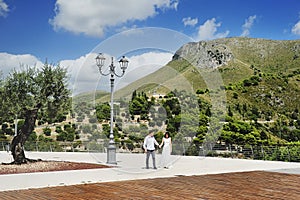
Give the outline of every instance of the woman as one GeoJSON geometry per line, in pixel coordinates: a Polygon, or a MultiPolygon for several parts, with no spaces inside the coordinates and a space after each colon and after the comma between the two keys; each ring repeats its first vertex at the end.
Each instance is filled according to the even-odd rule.
{"type": "Polygon", "coordinates": [[[172,144],[171,137],[170,137],[168,132],[167,131],[164,135],[164,136],[160,145],[159,144],[160,149],[163,145],[162,153],[161,162],[161,167],[167,168],[170,167],[171,161],[170,157],[172,150],[172,144]]]}

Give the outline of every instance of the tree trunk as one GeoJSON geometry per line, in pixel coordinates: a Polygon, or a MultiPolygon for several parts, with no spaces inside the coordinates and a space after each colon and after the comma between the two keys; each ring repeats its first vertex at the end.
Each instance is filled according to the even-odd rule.
{"type": "Polygon", "coordinates": [[[16,136],[15,135],[11,143],[11,150],[14,161],[12,162],[15,164],[19,164],[26,163],[31,160],[25,157],[24,146],[25,143],[27,139],[34,129],[36,120],[37,118],[38,108],[35,109],[26,111],[25,121],[23,126],[18,132],[16,136]]]}

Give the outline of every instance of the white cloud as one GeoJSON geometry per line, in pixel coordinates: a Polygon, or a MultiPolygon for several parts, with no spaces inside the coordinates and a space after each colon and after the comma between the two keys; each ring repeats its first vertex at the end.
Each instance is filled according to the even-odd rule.
{"type": "Polygon", "coordinates": [[[128,69],[126,74],[122,80],[121,80],[117,86],[117,88],[121,88],[143,77],[156,71],[167,64],[167,63],[171,61],[172,59],[173,54],[165,52],[148,52],[140,55],[133,56],[129,58],[130,61],[128,69]]]}
{"type": "Polygon", "coordinates": [[[217,28],[221,26],[221,22],[217,23],[215,18],[211,18],[213,19],[208,20],[202,25],[198,28],[198,33],[197,40],[210,40],[219,38],[223,38],[228,36],[229,32],[228,30],[222,33],[217,33],[217,28]]]}
{"type": "MultiPolygon", "coordinates": [[[[99,72],[95,62],[95,57],[98,55],[94,53],[92,53],[82,56],[74,60],[63,60],[59,63],[61,67],[67,68],[69,79],[69,88],[73,90],[74,94],[77,94],[83,92],[93,91],[97,89],[106,90],[110,89],[109,81],[109,77],[101,76],[99,72]]],[[[173,54],[166,52],[149,52],[138,55],[132,56],[128,58],[129,62],[129,66],[123,78],[116,78],[116,89],[121,88],[149,74],[154,72],[160,68],[166,65],[172,58],[173,54]]],[[[0,53],[0,58],[1,62],[0,67],[4,78],[14,69],[19,70],[23,66],[31,66],[42,67],[44,64],[41,62],[34,56],[28,54],[20,55],[14,55],[6,53],[0,53]]],[[[106,55],[106,63],[108,66],[111,62],[111,55],[106,55]]],[[[114,60],[115,66],[119,67],[117,61],[114,60]]]]}
{"type": "MultiPolygon", "coordinates": [[[[95,62],[95,57],[98,55],[94,53],[92,53],[82,56],[74,60],[63,60],[59,63],[61,67],[66,68],[68,72],[69,82],[68,84],[74,95],[75,94],[85,92],[89,92],[97,90],[104,90],[109,91],[110,87],[110,82],[108,76],[101,76],[99,72],[95,62]]],[[[116,78],[115,85],[117,90],[149,74],[154,72],[167,64],[172,58],[173,54],[166,52],[148,52],[138,55],[132,56],[128,58],[129,62],[129,66],[125,74],[122,78],[116,78]]],[[[44,64],[38,60],[35,56],[27,54],[21,55],[14,55],[6,53],[0,53],[0,59],[1,61],[0,68],[4,79],[13,69],[19,70],[23,66],[31,66],[42,67],[44,64]]],[[[108,66],[111,62],[111,56],[106,55],[106,63],[108,66]]],[[[115,66],[119,67],[117,62],[118,61],[114,60],[115,66]]]]}
{"type": "Polygon", "coordinates": [[[189,17],[187,18],[183,18],[182,21],[184,24],[184,26],[195,26],[198,22],[198,18],[191,19],[193,18],[189,17]]]}
{"type": "Polygon", "coordinates": [[[69,85],[70,89],[74,90],[74,93],[79,93],[87,91],[91,91],[95,89],[97,83],[100,76],[95,62],[95,58],[98,54],[92,53],[84,56],[82,56],[74,60],[64,60],[60,61],[60,66],[67,68],[69,77],[69,85]]]}
{"type": "Polygon", "coordinates": [[[28,66],[34,66],[39,67],[43,66],[43,63],[38,60],[35,56],[28,54],[18,55],[14,55],[6,53],[0,53],[0,61],[1,59],[0,67],[2,74],[3,72],[3,77],[5,77],[14,69],[18,70],[19,69],[23,66],[25,67],[28,66]]]}
{"type": "MultiPolygon", "coordinates": [[[[94,53],[90,53],[75,60],[65,60],[60,62],[60,66],[68,68],[68,72],[70,76],[70,88],[71,86],[74,94],[91,91],[100,90],[104,90],[109,91],[110,87],[110,82],[108,76],[101,76],[99,72],[95,62],[95,57],[98,55],[94,53]]],[[[122,78],[116,78],[115,83],[116,89],[121,88],[129,84],[134,81],[139,79],[157,70],[167,64],[172,58],[173,54],[164,52],[150,52],[139,55],[136,55],[128,58],[129,62],[128,68],[122,78]]],[[[111,56],[105,55],[107,65],[111,63],[111,56]]],[[[119,67],[117,61],[114,60],[115,66],[119,67]]]]}
{"type": "Polygon", "coordinates": [[[291,31],[292,33],[296,35],[300,35],[300,21],[298,21],[293,27],[291,31]]]}
{"type": "Polygon", "coordinates": [[[5,17],[9,11],[8,5],[3,1],[5,0],[0,0],[0,17],[3,16],[1,17],[5,17]]]}
{"type": "Polygon", "coordinates": [[[253,25],[254,22],[256,18],[256,15],[252,15],[254,16],[249,16],[245,21],[245,22],[242,27],[243,31],[241,35],[242,37],[246,37],[250,35],[250,30],[253,25]]]}
{"type": "Polygon", "coordinates": [[[128,22],[132,22],[137,20],[141,21],[154,16],[158,13],[158,10],[177,9],[178,0],[127,0],[126,2],[122,0],[91,0],[87,1],[77,0],[57,0],[55,10],[56,14],[55,18],[48,20],[53,26],[55,30],[63,29],[77,34],[82,33],[89,36],[94,36],[101,37],[105,32],[109,28],[123,25],[128,22]]]}

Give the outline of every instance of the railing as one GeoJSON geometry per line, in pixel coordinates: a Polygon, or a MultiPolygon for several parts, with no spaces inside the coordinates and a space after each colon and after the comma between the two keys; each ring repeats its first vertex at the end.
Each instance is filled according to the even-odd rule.
{"type": "Polygon", "coordinates": [[[9,151],[10,147],[10,142],[8,141],[1,141],[0,144],[0,150],[3,151],[9,151]]]}
{"type": "MultiPolygon", "coordinates": [[[[279,161],[296,162],[300,162],[300,145],[276,145],[272,146],[256,145],[231,145],[211,144],[207,144],[204,146],[197,146],[187,142],[173,142],[173,149],[172,154],[177,155],[187,155],[200,156],[219,157],[240,158],[244,159],[265,160],[279,161]]],[[[80,142],[82,143],[74,142],[39,142],[27,144],[25,146],[25,150],[30,151],[53,152],[94,152],[105,153],[108,145],[108,141],[91,141],[87,142],[80,142]]],[[[132,143],[120,142],[116,144],[116,151],[119,153],[143,153],[142,143],[132,143]]],[[[9,151],[10,147],[8,142],[2,141],[0,144],[0,151],[9,151]]],[[[157,149],[157,153],[161,153],[161,149],[157,149]]]]}
{"type": "Polygon", "coordinates": [[[264,160],[282,161],[293,162],[300,162],[300,146],[296,145],[275,145],[271,146],[257,145],[223,145],[217,144],[208,149],[200,148],[199,155],[212,156],[228,157],[235,158],[242,158],[247,159],[264,160]]]}

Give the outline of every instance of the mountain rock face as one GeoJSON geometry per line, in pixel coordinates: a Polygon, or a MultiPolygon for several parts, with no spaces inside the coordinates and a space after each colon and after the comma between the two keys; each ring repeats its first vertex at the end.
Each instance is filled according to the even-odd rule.
{"type": "Polygon", "coordinates": [[[295,61],[298,63],[300,59],[300,40],[273,40],[253,38],[237,37],[233,38],[225,38],[208,41],[191,42],[184,45],[178,50],[173,57],[173,60],[186,60],[193,65],[202,68],[215,68],[226,64],[233,59],[237,59],[246,63],[256,65],[264,65],[265,63],[277,65],[285,64],[290,61],[295,61]]]}
{"type": "Polygon", "coordinates": [[[215,40],[213,41],[205,41],[195,42],[189,43],[183,46],[177,51],[173,57],[173,60],[180,59],[184,59],[186,60],[193,65],[202,68],[207,67],[211,68],[215,68],[224,64],[233,59],[233,54],[229,47],[226,44],[218,42],[219,41],[215,40]]]}

